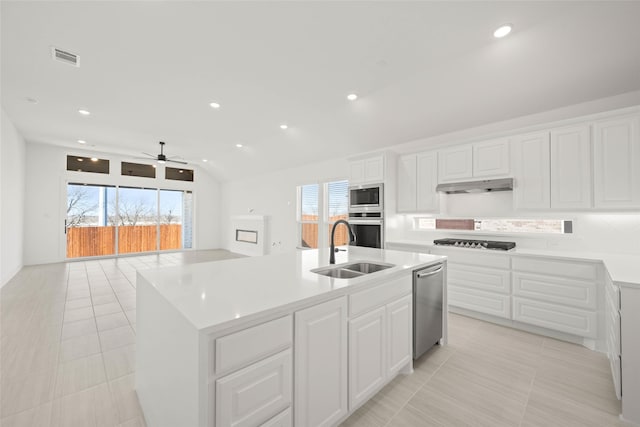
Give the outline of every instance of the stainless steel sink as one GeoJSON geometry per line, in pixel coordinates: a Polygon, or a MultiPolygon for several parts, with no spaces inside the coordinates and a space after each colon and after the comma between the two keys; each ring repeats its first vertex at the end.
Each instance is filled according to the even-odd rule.
{"type": "Polygon", "coordinates": [[[345,279],[357,277],[376,272],[393,267],[395,266],[391,264],[368,262],[358,262],[354,263],[345,264],[332,267],[327,267],[311,270],[313,272],[317,274],[324,275],[329,277],[345,279]]]}

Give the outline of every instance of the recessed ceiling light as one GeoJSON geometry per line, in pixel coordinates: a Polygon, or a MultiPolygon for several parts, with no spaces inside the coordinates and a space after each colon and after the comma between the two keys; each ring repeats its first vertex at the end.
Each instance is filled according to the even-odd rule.
{"type": "Polygon", "coordinates": [[[358,97],[358,95],[354,93],[350,93],[352,94],[347,95],[347,99],[351,101],[355,101],[358,97]]]}
{"type": "Polygon", "coordinates": [[[86,144],[86,141],[84,140],[78,140],[77,142],[81,144],[86,144]]]}
{"type": "Polygon", "coordinates": [[[79,108],[78,113],[82,115],[87,116],[91,114],[88,110],[80,109],[79,108]]]}
{"type": "Polygon", "coordinates": [[[209,104],[212,108],[217,109],[219,109],[220,108],[220,104],[216,102],[212,102],[209,104]]]}
{"type": "Polygon", "coordinates": [[[512,29],[512,25],[510,24],[504,24],[494,31],[494,37],[499,38],[500,38],[504,37],[510,33],[512,29]]]}
{"type": "Polygon", "coordinates": [[[99,160],[97,159],[99,158],[93,157],[92,156],[91,161],[96,162],[99,160]]]}
{"type": "Polygon", "coordinates": [[[288,129],[288,125],[286,124],[282,124],[281,123],[280,128],[284,130],[288,129]]]}
{"type": "Polygon", "coordinates": [[[244,146],[242,144],[238,143],[234,145],[238,148],[242,148],[244,146]]]}
{"type": "Polygon", "coordinates": [[[202,161],[206,163],[207,161],[208,163],[208,159],[202,159],[202,161]]]}

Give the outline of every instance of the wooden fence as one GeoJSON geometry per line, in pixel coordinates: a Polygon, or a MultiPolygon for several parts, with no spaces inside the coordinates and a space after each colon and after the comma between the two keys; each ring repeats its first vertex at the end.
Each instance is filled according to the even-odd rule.
{"type": "MultiPolygon", "coordinates": [[[[318,247],[318,223],[317,225],[318,217],[315,215],[302,215],[302,221],[316,221],[316,223],[302,223],[302,233],[301,242],[303,247],[316,248],[318,247]]],[[[336,228],[334,241],[336,246],[348,244],[349,241],[347,228],[341,225],[336,228]]],[[[340,219],[347,219],[348,215],[338,215],[329,218],[330,224],[340,219]]],[[[331,231],[331,227],[329,227],[326,241],[328,246],[330,243],[331,231]]]]}
{"type": "MultiPolygon", "coordinates": [[[[115,254],[115,226],[103,226],[99,227],[71,227],[67,229],[67,258],[111,255],[115,254]]],[[[157,243],[157,225],[146,225],[142,226],[118,226],[118,253],[131,253],[151,251],[155,251],[157,243]]],[[[181,224],[170,224],[168,225],[160,225],[160,250],[180,249],[182,247],[181,224]]]]}

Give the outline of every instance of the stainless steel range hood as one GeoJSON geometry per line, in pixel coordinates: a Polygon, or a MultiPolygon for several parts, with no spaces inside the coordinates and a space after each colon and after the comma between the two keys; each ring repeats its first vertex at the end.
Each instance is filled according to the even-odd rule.
{"type": "Polygon", "coordinates": [[[513,178],[505,178],[503,179],[497,179],[463,182],[439,184],[436,188],[436,191],[449,194],[472,193],[503,191],[513,191],[513,178]]]}

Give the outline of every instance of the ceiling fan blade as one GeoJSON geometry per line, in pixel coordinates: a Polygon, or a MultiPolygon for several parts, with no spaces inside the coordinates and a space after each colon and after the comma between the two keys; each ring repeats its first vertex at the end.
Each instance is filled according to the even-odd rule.
{"type": "Polygon", "coordinates": [[[141,153],[144,154],[150,157],[150,158],[154,158],[154,159],[158,156],[149,153],[143,152],[141,153]]]}
{"type": "Polygon", "coordinates": [[[184,161],[174,160],[168,159],[165,161],[169,162],[181,164],[188,165],[188,163],[184,161]]]}

